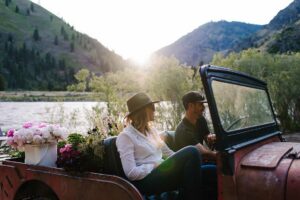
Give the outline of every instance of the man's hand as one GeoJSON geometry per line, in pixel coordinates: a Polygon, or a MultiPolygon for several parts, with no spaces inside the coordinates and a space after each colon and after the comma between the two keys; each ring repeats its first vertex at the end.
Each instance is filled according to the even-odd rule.
{"type": "Polygon", "coordinates": [[[215,161],[216,159],[216,152],[214,151],[212,151],[203,146],[203,145],[199,143],[195,145],[199,151],[202,155],[203,156],[203,160],[210,160],[215,161]]]}
{"type": "Polygon", "coordinates": [[[209,133],[207,136],[207,140],[209,144],[209,145],[214,144],[215,144],[216,140],[216,135],[212,133],[209,133]]]}

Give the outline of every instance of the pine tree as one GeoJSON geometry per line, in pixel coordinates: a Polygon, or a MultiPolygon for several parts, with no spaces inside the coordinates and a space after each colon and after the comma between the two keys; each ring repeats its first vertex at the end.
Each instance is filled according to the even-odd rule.
{"type": "Polygon", "coordinates": [[[5,90],[6,84],[4,76],[0,74],[0,91],[4,91],[5,90]]]}
{"type": "Polygon", "coordinates": [[[61,32],[60,30],[62,36],[63,34],[64,36],[65,32],[64,26],[61,26],[61,32]]]}
{"type": "Polygon", "coordinates": [[[34,5],[31,1],[30,8],[30,9],[33,13],[35,9],[34,10],[34,5]]]}
{"type": "Polygon", "coordinates": [[[70,51],[73,52],[74,52],[74,47],[75,49],[74,42],[71,42],[70,45],[70,51]]]}
{"type": "Polygon", "coordinates": [[[39,32],[37,28],[36,27],[33,34],[33,38],[35,42],[36,41],[40,40],[39,32]]]}
{"type": "Polygon", "coordinates": [[[58,45],[58,37],[59,36],[55,35],[54,42],[55,45],[58,45]]]}
{"type": "Polygon", "coordinates": [[[13,36],[11,32],[10,34],[9,32],[7,41],[9,42],[13,42],[13,36]]]}
{"type": "Polygon", "coordinates": [[[17,5],[15,8],[15,12],[18,13],[19,13],[19,7],[17,5]]]}

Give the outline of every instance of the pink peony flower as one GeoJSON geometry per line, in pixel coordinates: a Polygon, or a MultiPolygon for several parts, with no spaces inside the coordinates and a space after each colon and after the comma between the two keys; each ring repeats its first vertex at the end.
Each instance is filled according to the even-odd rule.
{"type": "Polygon", "coordinates": [[[66,144],[65,147],[67,150],[68,151],[70,151],[72,148],[72,144],[66,144]]]}
{"type": "Polygon", "coordinates": [[[38,126],[38,128],[43,128],[47,126],[47,124],[45,123],[40,123],[38,126]]]}
{"type": "Polygon", "coordinates": [[[13,137],[14,135],[15,130],[13,129],[9,129],[7,132],[7,136],[9,137],[13,137]]]}
{"type": "Polygon", "coordinates": [[[68,152],[72,151],[72,145],[71,144],[67,144],[62,148],[60,148],[60,153],[68,152]]]}
{"type": "Polygon", "coordinates": [[[13,145],[14,143],[14,139],[11,137],[10,136],[7,140],[7,144],[9,145],[13,145]]]}
{"type": "Polygon", "coordinates": [[[29,122],[27,122],[23,124],[23,128],[29,128],[33,126],[33,123],[29,122]]]}

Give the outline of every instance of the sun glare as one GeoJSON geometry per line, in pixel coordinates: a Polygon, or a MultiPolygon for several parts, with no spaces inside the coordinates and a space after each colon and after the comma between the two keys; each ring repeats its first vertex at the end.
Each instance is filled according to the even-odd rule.
{"type": "Polygon", "coordinates": [[[129,59],[131,60],[137,65],[141,67],[145,67],[146,64],[149,59],[150,55],[148,54],[142,54],[142,52],[138,54],[137,54],[131,58],[129,59]]]}

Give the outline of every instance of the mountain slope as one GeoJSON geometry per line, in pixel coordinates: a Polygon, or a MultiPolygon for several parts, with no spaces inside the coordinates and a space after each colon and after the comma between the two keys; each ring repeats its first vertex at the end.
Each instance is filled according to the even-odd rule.
{"type": "Polygon", "coordinates": [[[87,68],[96,73],[100,73],[117,70],[127,65],[122,57],[109,50],[96,40],[88,36],[77,31],[71,26],[62,20],[38,5],[33,3],[28,0],[0,0],[0,75],[6,84],[6,88],[11,89],[35,89],[64,90],[65,86],[71,83],[75,72],[81,68],[87,68]]]}
{"type": "Polygon", "coordinates": [[[229,50],[235,46],[237,42],[241,39],[247,38],[262,27],[259,25],[248,24],[239,22],[234,22],[220,21],[218,22],[213,22],[207,23],[199,27],[190,33],[184,36],[172,44],[157,51],[156,54],[161,54],[167,56],[174,56],[179,59],[181,63],[185,63],[188,65],[197,65],[201,62],[206,63],[210,61],[216,52],[225,52],[229,50]]]}
{"type": "Polygon", "coordinates": [[[290,51],[295,52],[300,51],[300,0],[295,0],[289,5],[284,9],[279,12],[270,22],[270,23],[266,25],[260,30],[248,38],[239,42],[233,49],[236,51],[238,51],[249,48],[258,48],[263,51],[267,51],[271,53],[285,53],[290,51]]]}

